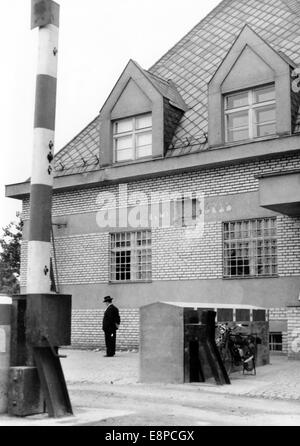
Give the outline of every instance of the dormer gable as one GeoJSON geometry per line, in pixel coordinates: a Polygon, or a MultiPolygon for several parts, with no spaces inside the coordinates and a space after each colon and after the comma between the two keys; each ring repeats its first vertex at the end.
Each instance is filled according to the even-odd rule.
{"type": "Polygon", "coordinates": [[[163,157],[172,136],[184,112],[186,107],[175,86],[172,82],[161,79],[144,70],[135,62],[130,60],[100,112],[100,155],[101,165],[106,166],[119,162],[141,161],[148,158],[159,158],[163,157]],[[122,156],[118,156],[118,146],[123,152],[122,156]],[[144,143],[147,150],[141,148],[144,143]]]}
{"type": "Polygon", "coordinates": [[[150,112],[152,108],[152,103],[150,99],[143,91],[133,79],[131,78],[122,92],[117,101],[111,112],[111,120],[120,119],[135,115],[146,113],[150,112]]]}
{"type": "MultiPolygon", "coordinates": [[[[222,145],[227,142],[226,117],[225,107],[226,95],[233,93],[245,92],[249,91],[249,97],[251,102],[250,94],[260,88],[266,86],[273,86],[274,90],[274,110],[276,124],[275,135],[279,136],[283,135],[290,134],[292,129],[291,108],[291,67],[287,60],[277,52],[255,32],[246,24],[234,43],[209,83],[208,89],[209,139],[209,143],[210,147],[222,145]]],[[[253,134],[257,135],[259,133],[250,131],[250,139],[253,134]]]]}
{"type": "Polygon", "coordinates": [[[274,82],[274,71],[271,66],[247,44],[243,49],[238,58],[231,68],[221,85],[221,91],[224,93],[250,88],[256,85],[262,85],[274,82]]]}

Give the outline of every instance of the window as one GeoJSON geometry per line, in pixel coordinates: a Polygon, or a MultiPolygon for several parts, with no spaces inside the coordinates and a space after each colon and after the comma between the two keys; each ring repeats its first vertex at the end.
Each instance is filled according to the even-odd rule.
{"type": "Polygon", "coordinates": [[[275,89],[274,85],[264,87],[225,96],[225,120],[226,142],[234,142],[276,134],[276,112],[275,89]]]}
{"type": "Polygon", "coordinates": [[[270,351],[282,351],[282,346],[283,348],[282,341],[282,333],[278,332],[273,332],[269,334],[269,347],[270,351]]]}
{"type": "Polygon", "coordinates": [[[152,114],[147,114],[126,119],[119,120],[114,122],[113,127],[114,151],[116,162],[120,162],[134,160],[152,156],[152,114]]]}
{"type": "Polygon", "coordinates": [[[224,269],[223,274],[225,278],[256,277],[265,277],[277,275],[277,239],[276,218],[267,218],[263,219],[247,220],[223,223],[224,257],[224,269]]]}
{"type": "Polygon", "coordinates": [[[127,281],[151,281],[152,275],[152,263],[151,240],[151,231],[128,232],[124,232],[111,234],[111,271],[110,278],[112,282],[127,281]]]}

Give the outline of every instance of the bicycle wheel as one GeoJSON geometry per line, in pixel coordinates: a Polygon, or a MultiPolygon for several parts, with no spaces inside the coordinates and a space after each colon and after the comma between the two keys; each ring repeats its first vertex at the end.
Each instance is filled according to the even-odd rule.
{"type": "Polygon", "coordinates": [[[248,356],[248,357],[244,359],[243,364],[244,369],[247,371],[252,371],[254,369],[255,365],[255,359],[253,355],[252,356],[248,356]]]}
{"type": "Polygon", "coordinates": [[[252,371],[255,367],[255,358],[254,349],[251,349],[248,345],[244,351],[243,366],[246,371],[252,371]]]}
{"type": "Polygon", "coordinates": [[[254,368],[254,363],[251,359],[251,361],[247,363],[244,362],[244,369],[247,371],[252,371],[254,368]]]}
{"type": "Polygon", "coordinates": [[[229,349],[225,348],[222,348],[220,351],[221,358],[227,373],[228,376],[231,372],[232,368],[232,356],[229,349]]]}

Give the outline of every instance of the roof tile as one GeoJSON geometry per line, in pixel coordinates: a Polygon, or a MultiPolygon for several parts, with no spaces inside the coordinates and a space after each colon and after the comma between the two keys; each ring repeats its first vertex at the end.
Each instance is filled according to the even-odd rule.
{"type": "MultiPolygon", "coordinates": [[[[280,51],[296,64],[300,66],[300,2],[296,0],[224,0],[164,55],[146,72],[156,84],[159,89],[176,101],[180,95],[190,109],[184,115],[176,131],[167,156],[177,156],[207,149],[207,143],[203,142],[203,135],[207,133],[207,93],[208,83],[240,32],[246,23],[278,52],[280,51]],[[172,89],[168,91],[169,79],[175,84],[179,95],[172,89]],[[187,146],[187,137],[191,146],[187,146]]],[[[93,170],[99,168],[97,161],[99,149],[98,122],[97,118],[55,156],[55,165],[58,175],[74,172],[93,170]]],[[[297,123],[300,131],[300,108],[297,123]]]]}

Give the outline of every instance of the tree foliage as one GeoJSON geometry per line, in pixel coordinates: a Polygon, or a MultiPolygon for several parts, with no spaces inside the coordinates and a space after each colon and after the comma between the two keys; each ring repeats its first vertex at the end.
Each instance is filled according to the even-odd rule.
{"type": "Polygon", "coordinates": [[[17,220],[12,222],[2,229],[2,233],[0,237],[0,293],[11,295],[14,294],[18,294],[20,291],[19,279],[20,275],[20,256],[23,222],[19,213],[16,214],[17,220]]]}

